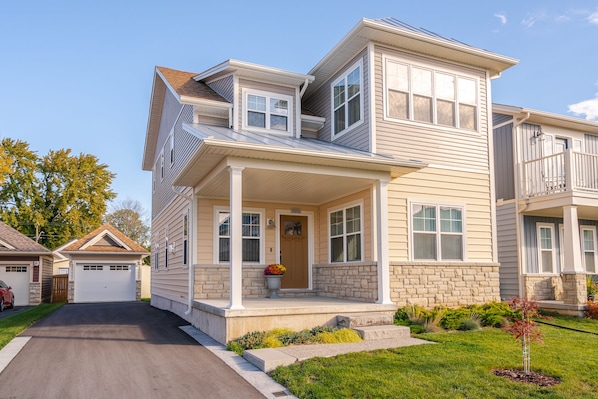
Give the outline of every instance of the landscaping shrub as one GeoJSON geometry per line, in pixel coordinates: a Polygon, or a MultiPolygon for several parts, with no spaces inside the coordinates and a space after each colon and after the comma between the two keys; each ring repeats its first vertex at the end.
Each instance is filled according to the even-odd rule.
{"type": "Polygon", "coordinates": [[[588,318],[594,319],[598,320],[598,302],[592,301],[588,301],[587,304],[586,314],[588,318]]]}
{"type": "Polygon", "coordinates": [[[458,329],[462,331],[477,330],[481,328],[481,317],[478,313],[472,312],[465,320],[464,319],[458,329]]]}
{"type": "Polygon", "coordinates": [[[316,342],[325,344],[342,343],[358,342],[363,341],[359,334],[355,331],[347,328],[343,328],[335,331],[326,331],[319,333],[314,337],[316,342]]]}

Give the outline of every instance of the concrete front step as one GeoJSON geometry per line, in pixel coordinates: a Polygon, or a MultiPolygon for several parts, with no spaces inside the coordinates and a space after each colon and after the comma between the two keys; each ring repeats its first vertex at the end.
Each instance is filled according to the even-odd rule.
{"type": "Polygon", "coordinates": [[[410,336],[410,328],[405,326],[385,325],[375,326],[353,327],[353,328],[361,337],[365,341],[371,340],[388,339],[396,339],[410,336]]]}
{"type": "Polygon", "coordinates": [[[337,315],[337,326],[343,328],[352,328],[370,326],[393,325],[393,314],[389,313],[354,313],[356,314],[341,315],[337,315]]]}

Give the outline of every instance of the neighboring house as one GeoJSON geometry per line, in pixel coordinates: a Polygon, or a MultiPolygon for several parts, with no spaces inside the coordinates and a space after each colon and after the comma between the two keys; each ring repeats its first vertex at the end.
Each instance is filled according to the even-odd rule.
{"type": "Polygon", "coordinates": [[[496,177],[497,221],[499,236],[499,260],[501,264],[501,296],[505,299],[516,296],[539,300],[543,308],[581,314],[587,300],[586,275],[598,273],[598,123],[514,106],[493,105],[496,177]]]}
{"type": "Polygon", "coordinates": [[[307,75],[229,59],[200,73],[184,72],[158,66],[155,70],[142,169],[152,172],[152,304],[180,315],[223,343],[246,332],[276,326],[310,327],[339,313],[338,307],[318,319],[316,307],[301,304],[294,323],[284,311],[254,305],[268,294],[262,271],[267,264],[281,262],[288,268],[279,294],[285,298],[315,296],[368,304],[368,310],[393,311],[399,306],[415,303],[426,307],[477,304],[500,299],[496,241],[491,128],[491,81],[518,61],[413,27],[391,18],[361,20],[307,75]]]}
{"type": "Polygon", "coordinates": [[[61,247],[54,252],[54,259],[58,259],[59,267],[58,274],[66,274],[63,270],[66,258],[68,267],[68,303],[133,301],[141,299],[142,293],[142,270],[143,258],[150,255],[145,249],[111,225],[105,224],[80,239],[71,242],[61,247]]]}
{"type": "Polygon", "coordinates": [[[52,253],[43,246],[4,223],[0,221],[0,279],[12,287],[15,297],[15,306],[36,305],[49,300],[51,295],[52,277],[52,253]]]}

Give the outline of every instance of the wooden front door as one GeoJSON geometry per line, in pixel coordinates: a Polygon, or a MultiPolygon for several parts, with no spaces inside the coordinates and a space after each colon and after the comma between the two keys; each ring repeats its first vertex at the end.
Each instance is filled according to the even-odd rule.
{"type": "Polygon", "coordinates": [[[307,216],[291,215],[282,215],[280,218],[280,263],[284,265],[287,269],[286,273],[282,280],[281,288],[309,288],[308,257],[308,220],[307,216]]]}

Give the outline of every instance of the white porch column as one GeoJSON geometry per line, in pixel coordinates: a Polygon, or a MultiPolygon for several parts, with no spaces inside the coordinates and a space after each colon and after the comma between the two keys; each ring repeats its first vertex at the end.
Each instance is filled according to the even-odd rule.
{"type": "Polygon", "coordinates": [[[571,272],[582,273],[584,272],[582,264],[579,227],[578,221],[577,210],[576,206],[569,205],[563,207],[564,227],[564,264],[562,268],[562,272],[571,272]]]}
{"type": "Polygon", "coordinates": [[[388,181],[384,180],[378,180],[376,184],[376,206],[377,210],[376,214],[377,236],[377,260],[378,282],[378,299],[376,303],[383,304],[392,304],[390,293],[390,276],[389,253],[388,218],[388,181]]]}
{"type": "Polygon", "coordinates": [[[229,197],[230,209],[230,217],[229,221],[230,225],[230,302],[227,308],[232,309],[243,309],[242,300],[242,175],[243,167],[229,166],[230,178],[230,193],[229,197]]]}

